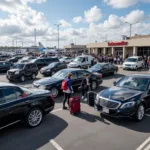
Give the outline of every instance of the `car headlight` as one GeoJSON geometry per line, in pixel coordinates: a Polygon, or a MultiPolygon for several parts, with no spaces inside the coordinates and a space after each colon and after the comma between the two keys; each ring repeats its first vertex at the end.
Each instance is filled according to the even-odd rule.
{"type": "Polygon", "coordinates": [[[43,85],[39,86],[39,89],[45,90],[47,88],[43,85]]]}
{"type": "Polygon", "coordinates": [[[52,70],[48,69],[46,71],[48,72],[52,70]]]}
{"type": "Polygon", "coordinates": [[[99,94],[96,95],[95,104],[99,104],[99,94]]]}
{"type": "Polygon", "coordinates": [[[15,74],[19,74],[19,71],[16,71],[15,74]]]}
{"type": "Polygon", "coordinates": [[[124,109],[133,107],[135,104],[135,102],[126,102],[128,103],[124,103],[121,107],[121,109],[124,109]]]}

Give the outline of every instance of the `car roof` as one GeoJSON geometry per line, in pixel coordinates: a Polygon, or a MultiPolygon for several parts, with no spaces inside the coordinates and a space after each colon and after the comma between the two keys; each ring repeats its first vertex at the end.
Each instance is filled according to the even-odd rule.
{"type": "Polygon", "coordinates": [[[61,69],[64,71],[69,71],[67,72],[71,71],[70,72],[76,71],[83,70],[85,69],[73,68],[68,68],[66,69],[61,69]]]}
{"type": "Polygon", "coordinates": [[[149,78],[150,78],[150,75],[148,74],[132,74],[127,76],[136,77],[149,78]]]}
{"type": "Polygon", "coordinates": [[[105,65],[109,63],[107,63],[96,63],[98,64],[105,65]]]}
{"type": "Polygon", "coordinates": [[[140,58],[142,56],[133,56],[131,57],[127,57],[130,58],[140,58]]]}
{"type": "Polygon", "coordinates": [[[15,85],[10,83],[0,82],[0,87],[10,86],[14,87],[18,87],[15,85]]]}

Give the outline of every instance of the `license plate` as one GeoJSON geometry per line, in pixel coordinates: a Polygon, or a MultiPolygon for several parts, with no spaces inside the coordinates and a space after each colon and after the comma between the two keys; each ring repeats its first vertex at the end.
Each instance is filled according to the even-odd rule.
{"type": "Polygon", "coordinates": [[[104,107],[102,108],[102,112],[109,114],[109,109],[104,107]]]}

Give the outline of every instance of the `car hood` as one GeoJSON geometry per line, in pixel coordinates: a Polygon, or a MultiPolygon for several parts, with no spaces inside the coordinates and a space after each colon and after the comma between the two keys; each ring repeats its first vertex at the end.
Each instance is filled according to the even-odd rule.
{"type": "Polygon", "coordinates": [[[37,95],[49,93],[51,92],[47,90],[43,90],[33,89],[32,90],[33,95],[37,95]]]}
{"type": "Polygon", "coordinates": [[[94,68],[89,68],[88,71],[91,72],[96,72],[101,70],[102,69],[94,68]]]}
{"type": "Polygon", "coordinates": [[[112,86],[112,87],[105,90],[101,93],[100,94],[101,97],[109,99],[118,100],[123,101],[131,99],[131,98],[139,95],[143,93],[144,92],[136,91],[138,90],[133,90],[125,88],[118,87],[112,86]]]}
{"type": "Polygon", "coordinates": [[[13,72],[20,71],[20,69],[10,69],[9,72],[13,72]]]}
{"type": "Polygon", "coordinates": [[[137,64],[137,62],[125,62],[122,64],[126,64],[133,65],[137,64]]]}
{"type": "Polygon", "coordinates": [[[63,79],[52,78],[54,77],[50,77],[46,78],[39,80],[35,82],[34,81],[34,85],[46,85],[53,84],[59,82],[63,81],[61,80],[63,79]]]}
{"type": "Polygon", "coordinates": [[[53,68],[51,67],[48,66],[41,68],[41,70],[45,70],[53,68]]]}
{"type": "Polygon", "coordinates": [[[69,65],[75,65],[79,64],[79,62],[70,62],[69,65]]]}

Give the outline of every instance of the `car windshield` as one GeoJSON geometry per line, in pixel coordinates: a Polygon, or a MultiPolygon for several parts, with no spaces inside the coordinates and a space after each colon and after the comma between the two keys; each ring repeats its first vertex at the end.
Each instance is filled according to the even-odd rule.
{"type": "Polygon", "coordinates": [[[76,57],[74,60],[74,62],[82,62],[83,57],[76,57]]]}
{"type": "Polygon", "coordinates": [[[100,69],[105,65],[101,64],[95,64],[95,65],[91,67],[93,68],[100,69]]]}
{"type": "Polygon", "coordinates": [[[53,78],[62,79],[63,79],[68,75],[69,71],[65,70],[61,70],[59,71],[52,76],[53,78]]]}
{"type": "Polygon", "coordinates": [[[47,66],[51,67],[54,67],[58,64],[56,63],[52,63],[47,66]]]}
{"type": "Polygon", "coordinates": [[[34,63],[35,63],[37,59],[33,59],[29,62],[34,63]]]}
{"type": "Polygon", "coordinates": [[[24,64],[14,64],[12,67],[12,69],[23,69],[24,68],[24,64]]]}
{"type": "Polygon", "coordinates": [[[121,79],[115,86],[125,88],[133,89],[134,90],[145,91],[147,88],[149,83],[149,79],[148,78],[134,77],[125,77],[121,79]]]}
{"type": "Polygon", "coordinates": [[[127,62],[137,62],[137,58],[128,58],[124,61],[127,62]]]}

